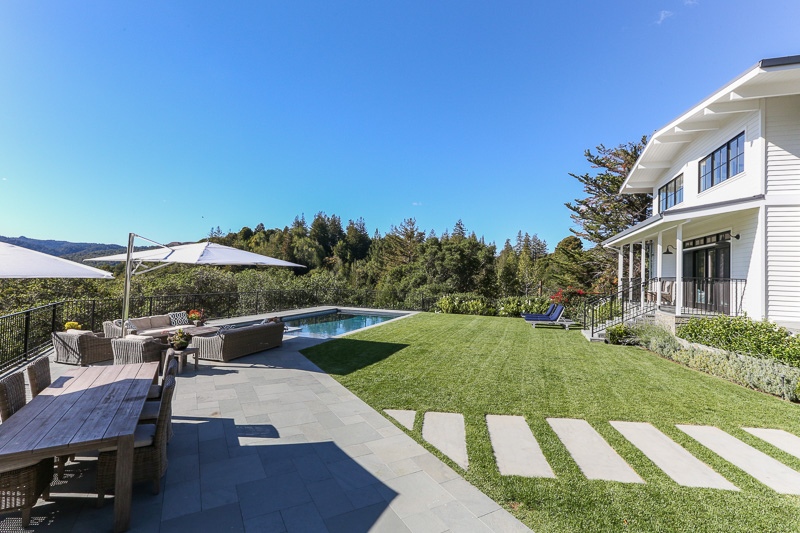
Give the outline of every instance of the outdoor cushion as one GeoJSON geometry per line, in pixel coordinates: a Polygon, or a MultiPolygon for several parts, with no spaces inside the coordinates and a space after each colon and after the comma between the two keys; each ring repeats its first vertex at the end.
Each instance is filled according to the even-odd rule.
{"type": "Polygon", "coordinates": [[[174,312],[168,313],[170,324],[173,326],[189,325],[189,321],[187,313],[184,310],[179,312],[174,312]]]}
{"type": "Polygon", "coordinates": [[[132,318],[128,321],[132,324],[134,330],[143,330],[152,328],[151,327],[150,317],[143,317],[141,318],[132,318]]]}
{"type": "Polygon", "coordinates": [[[84,330],[70,329],[66,331],[66,333],[76,335],[90,335],[94,336],[93,332],[89,330],[84,330]]]}
{"type": "MultiPolygon", "coordinates": [[[[156,424],[140,424],[136,426],[134,434],[134,448],[137,448],[152,445],[156,431],[156,424]]],[[[102,452],[107,452],[116,450],[116,447],[112,446],[112,447],[103,448],[98,451],[102,452]]]]}
{"type": "MultiPolygon", "coordinates": [[[[147,399],[147,400],[151,400],[160,398],[162,389],[162,385],[151,385],[151,386],[148,392],[147,399]]],[[[145,402],[146,404],[149,402],[145,402]]]]}
{"type": "Polygon", "coordinates": [[[22,464],[23,465],[18,464],[12,467],[6,467],[0,466],[0,473],[10,472],[11,471],[32,466],[40,462],[40,458],[39,460],[34,460],[28,463],[22,464]]]}
{"type": "Polygon", "coordinates": [[[146,335],[132,334],[126,335],[125,339],[143,340],[152,340],[155,338],[154,337],[146,335]]]}
{"type": "Polygon", "coordinates": [[[157,328],[162,327],[167,328],[171,326],[170,317],[167,315],[158,315],[150,317],[151,328],[157,328]]]}

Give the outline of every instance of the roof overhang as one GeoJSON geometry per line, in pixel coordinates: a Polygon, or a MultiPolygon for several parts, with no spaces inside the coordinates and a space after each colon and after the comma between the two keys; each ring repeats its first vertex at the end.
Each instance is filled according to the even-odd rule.
{"type": "Polygon", "coordinates": [[[757,208],[764,204],[765,196],[762,194],[746,198],[726,201],[694,207],[671,209],[653,216],[644,221],[621,232],[601,243],[605,247],[611,247],[638,241],[675,225],[702,218],[757,208]]]}
{"type": "Polygon", "coordinates": [[[687,144],[706,132],[718,130],[733,116],[758,110],[760,105],[759,100],[764,98],[800,94],[800,55],[778,58],[764,59],[699,103],[654,133],[620,189],[620,193],[650,193],[666,171],[673,167],[676,158],[687,144]]]}

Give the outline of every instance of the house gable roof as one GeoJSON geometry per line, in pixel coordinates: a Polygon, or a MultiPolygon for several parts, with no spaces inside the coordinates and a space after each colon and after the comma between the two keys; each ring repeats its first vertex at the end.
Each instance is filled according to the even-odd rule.
{"type": "Polygon", "coordinates": [[[654,133],[620,189],[620,193],[652,193],[652,188],[667,170],[673,166],[675,159],[685,146],[702,133],[719,129],[732,114],[752,112],[759,109],[759,98],[800,94],[800,55],[796,55],[762,60],[742,74],[654,133]]]}

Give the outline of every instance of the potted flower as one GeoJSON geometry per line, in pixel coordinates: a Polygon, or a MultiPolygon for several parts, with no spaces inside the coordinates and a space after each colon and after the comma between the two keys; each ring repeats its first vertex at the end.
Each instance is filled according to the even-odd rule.
{"type": "Polygon", "coordinates": [[[188,318],[193,322],[195,326],[201,326],[205,323],[204,314],[204,309],[198,310],[194,309],[188,312],[188,318]]]}
{"type": "Polygon", "coordinates": [[[71,329],[80,330],[82,325],[77,322],[73,321],[69,321],[64,324],[64,327],[65,331],[71,329]]]}
{"type": "Polygon", "coordinates": [[[191,337],[182,329],[178,329],[172,336],[168,338],[169,343],[174,349],[178,350],[182,350],[188,347],[191,337]]]}

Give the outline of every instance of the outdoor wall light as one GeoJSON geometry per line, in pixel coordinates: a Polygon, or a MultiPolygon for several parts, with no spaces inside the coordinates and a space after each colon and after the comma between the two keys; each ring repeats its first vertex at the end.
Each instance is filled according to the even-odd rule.
{"type": "Polygon", "coordinates": [[[663,255],[672,255],[673,253],[670,249],[671,247],[674,251],[675,247],[673,245],[669,245],[668,244],[667,249],[664,253],[663,251],[663,255]]]}
{"type": "Polygon", "coordinates": [[[740,234],[736,234],[735,236],[734,234],[734,238],[737,240],[741,239],[740,238],[740,234]]]}

